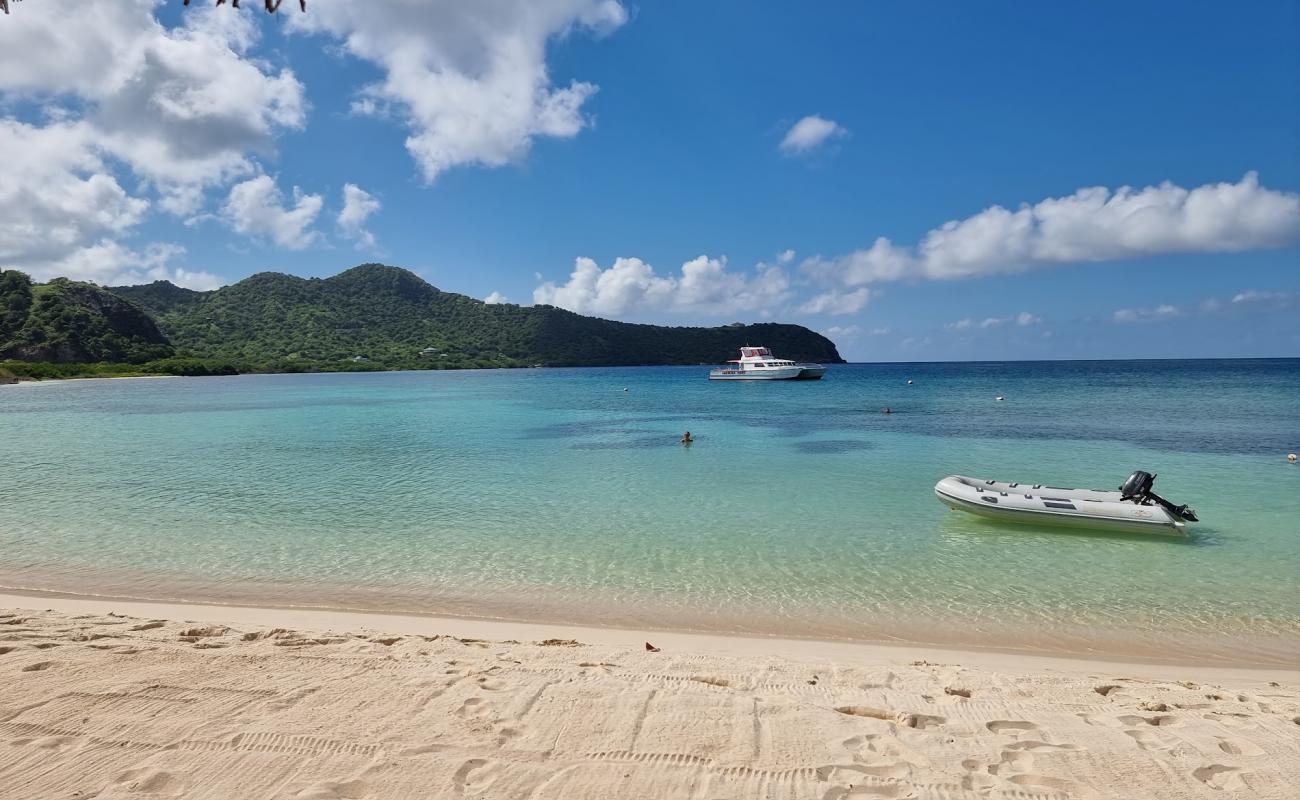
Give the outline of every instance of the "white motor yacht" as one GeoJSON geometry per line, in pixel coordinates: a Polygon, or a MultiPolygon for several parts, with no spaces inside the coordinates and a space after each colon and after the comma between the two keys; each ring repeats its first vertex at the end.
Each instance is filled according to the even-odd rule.
{"type": "Polygon", "coordinates": [[[810,380],[819,379],[825,374],[826,368],[819,364],[795,363],[797,362],[775,358],[767,347],[741,347],[741,358],[726,362],[727,366],[720,367],[710,371],[709,380],[810,380]]]}

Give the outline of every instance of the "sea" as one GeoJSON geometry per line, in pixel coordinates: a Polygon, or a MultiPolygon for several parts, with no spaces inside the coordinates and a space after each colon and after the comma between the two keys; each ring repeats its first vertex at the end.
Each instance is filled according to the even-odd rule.
{"type": "Polygon", "coordinates": [[[1300,359],[836,364],[820,382],[709,382],[706,367],[669,367],[393,372],[67,381],[0,387],[0,588],[96,596],[365,610],[803,638],[859,640],[1111,657],[1251,665],[1293,664],[1300,655],[1300,467],[1285,458],[1300,449],[1300,359]],[[946,509],[932,494],[945,474],[1112,490],[1137,468],[1157,474],[1156,492],[1200,514],[1184,538],[1099,533],[993,522],[946,509]]]}

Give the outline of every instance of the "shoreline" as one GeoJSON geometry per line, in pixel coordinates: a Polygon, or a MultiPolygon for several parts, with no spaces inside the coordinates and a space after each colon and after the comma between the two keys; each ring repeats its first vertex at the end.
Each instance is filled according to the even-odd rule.
{"type": "Polygon", "coordinates": [[[614,597],[579,591],[559,597],[542,586],[519,595],[519,589],[433,587],[421,593],[408,588],[297,580],[268,583],[263,579],[200,579],[191,575],[98,568],[8,563],[0,558],[0,595],[219,609],[268,609],[418,619],[460,620],[465,622],[554,626],[588,630],[635,631],[744,639],[916,648],[956,652],[1035,656],[1126,664],[1131,663],[1235,669],[1286,669],[1300,662],[1300,640],[1282,633],[1295,627],[1279,620],[1275,632],[1245,632],[1228,617],[1217,626],[1188,624],[1156,630],[1059,622],[1030,623],[1009,616],[997,621],[954,613],[937,615],[904,606],[870,608],[848,626],[844,614],[812,607],[779,614],[765,608],[687,609],[656,604],[654,598],[614,597]]]}
{"type": "Polygon", "coordinates": [[[649,639],[662,648],[724,656],[773,656],[795,660],[820,659],[864,663],[940,660],[994,669],[1036,669],[1074,673],[1121,671],[1151,677],[1175,672],[1202,680],[1300,680],[1300,668],[1261,665],[1235,666],[1201,661],[1055,652],[1033,649],[933,645],[924,643],[815,638],[659,628],[638,628],[527,621],[435,614],[293,606],[229,604],[80,595],[61,592],[4,588],[0,590],[0,608],[39,609],[71,614],[127,614],[133,616],[248,626],[267,625],[329,630],[364,629],[419,636],[446,635],[492,640],[570,639],[593,645],[633,647],[649,639]]]}

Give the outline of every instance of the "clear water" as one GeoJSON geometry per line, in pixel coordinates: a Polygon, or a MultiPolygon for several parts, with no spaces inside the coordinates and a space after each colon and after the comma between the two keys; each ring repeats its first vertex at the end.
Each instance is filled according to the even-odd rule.
{"type": "Polygon", "coordinates": [[[0,586],[149,597],[373,608],[575,622],[1133,654],[1160,653],[1272,664],[1296,657],[1300,638],[1300,468],[1284,461],[1300,444],[1300,360],[855,365],[836,367],[820,382],[735,383],[705,381],[706,368],[559,369],[83,381],[0,388],[0,586]],[[932,495],[934,482],[950,472],[1072,487],[1113,488],[1138,467],[1159,474],[1156,490],[1202,515],[1186,539],[1080,533],[994,523],[947,511],[932,495]],[[676,443],[687,428],[697,440],[689,449],[676,443]]]}

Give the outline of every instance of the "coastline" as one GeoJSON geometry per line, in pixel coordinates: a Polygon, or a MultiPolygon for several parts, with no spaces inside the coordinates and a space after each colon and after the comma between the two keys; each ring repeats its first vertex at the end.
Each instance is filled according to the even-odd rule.
{"type": "Polygon", "coordinates": [[[0,789],[9,797],[276,797],[329,800],[416,796],[543,800],[706,798],[710,800],[909,797],[1062,800],[1097,798],[1288,798],[1300,773],[1300,752],[1291,744],[1300,716],[1300,675],[1294,672],[1114,663],[904,647],[655,633],[650,653],[643,632],[438,618],[0,596],[0,671],[7,683],[0,705],[0,789]]]}
{"type": "Polygon", "coordinates": [[[569,639],[606,646],[631,646],[650,637],[680,650],[718,655],[743,656],[764,655],[795,659],[814,658],[867,662],[899,662],[940,659],[994,669],[1029,668],[1082,673],[1116,669],[1152,677],[1173,671],[1203,680],[1300,680],[1300,667],[1289,669],[1278,666],[1238,666],[1173,659],[1142,659],[1096,653],[1086,655],[1029,649],[933,645],[921,643],[814,638],[647,627],[634,628],[435,614],[293,606],[231,604],[93,596],[35,590],[0,589],[0,607],[48,610],[68,614],[115,614],[242,626],[272,625],[328,630],[364,628],[408,635],[450,635],[494,640],[569,639]]]}

